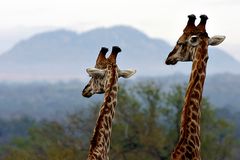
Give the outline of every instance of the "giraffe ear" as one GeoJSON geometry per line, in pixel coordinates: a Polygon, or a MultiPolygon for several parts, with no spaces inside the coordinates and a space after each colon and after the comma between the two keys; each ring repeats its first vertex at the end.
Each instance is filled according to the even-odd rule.
{"type": "Polygon", "coordinates": [[[137,71],[133,69],[130,69],[126,70],[119,70],[119,77],[128,78],[135,74],[136,72],[137,71]]]}
{"type": "Polygon", "coordinates": [[[103,77],[105,73],[105,70],[94,68],[87,68],[86,71],[89,75],[91,77],[103,77]]]}
{"type": "Polygon", "coordinates": [[[218,45],[224,41],[226,37],[221,35],[217,35],[212,37],[209,39],[209,45],[214,46],[218,45]]]}

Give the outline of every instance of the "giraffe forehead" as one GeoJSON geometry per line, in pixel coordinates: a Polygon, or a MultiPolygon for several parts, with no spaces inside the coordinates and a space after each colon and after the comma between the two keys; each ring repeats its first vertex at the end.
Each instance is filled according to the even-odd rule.
{"type": "Polygon", "coordinates": [[[113,63],[109,61],[105,61],[104,63],[99,63],[95,65],[95,68],[102,69],[110,69],[114,67],[118,67],[117,64],[113,63]]]}
{"type": "Polygon", "coordinates": [[[105,55],[103,56],[99,56],[96,61],[95,67],[99,69],[104,69],[108,67],[108,65],[113,65],[115,64],[116,66],[116,58],[117,54],[110,53],[112,54],[107,58],[106,59],[105,55]]]}
{"type": "Polygon", "coordinates": [[[109,64],[106,66],[107,67],[101,70],[105,70],[105,73],[103,77],[100,76],[92,77],[89,82],[90,83],[97,85],[100,84],[106,80],[107,80],[108,77],[111,77],[112,73],[118,74],[116,73],[120,70],[116,64],[109,64]]]}
{"type": "Polygon", "coordinates": [[[181,40],[185,40],[189,38],[191,36],[196,34],[194,33],[183,33],[183,35],[178,39],[181,40]]]}

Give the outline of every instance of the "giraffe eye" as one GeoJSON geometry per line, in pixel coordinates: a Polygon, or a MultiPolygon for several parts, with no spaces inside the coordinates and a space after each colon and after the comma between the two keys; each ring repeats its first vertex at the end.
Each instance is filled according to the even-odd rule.
{"type": "Polygon", "coordinates": [[[192,44],[193,43],[197,41],[197,37],[192,37],[191,40],[192,44]]]}
{"type": "Polygon", "coordinates": [[[198,45],[198,41],[199,37],[195,35],[193,36],[191,36],[189,40],[189,43],[194,46],[198,45]]]}

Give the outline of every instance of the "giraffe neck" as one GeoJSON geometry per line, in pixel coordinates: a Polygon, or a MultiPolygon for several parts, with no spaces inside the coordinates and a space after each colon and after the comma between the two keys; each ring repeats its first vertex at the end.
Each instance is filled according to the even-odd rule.
{"type": "Polygon", "coordinates": [[[93,137],[92,137],[88,156],[88,160],[107,160],[109,159],[108,155],[110,147],[110,142],[112,126],[112,122],[115,112],[115,107],[117,102],[118,80],[117,66],[115,65],[109,65],[107,69],[107,75],[110,75],[107,78],[106,88],[104,96],[104,101],[101,107],[99,114],[94,131],[93,137]]]}
{"type": "Polygon", "coordinates": [[[171,158],[175,160],[178,159],[194,159],[199,160],[201,159],[200,154],[200,119],[201,113],[200,108],[200,104],[202,97],[203,88],[206,74],[207,59],[208,59],[207,49],[206,45],[202,45],[204,46],[198,48],[196,51],[195,59],[193,61],[192,70],[189,82],[186,93],[182,112],[181,116],[180,133],[180,137],[178,143],[173,152],[171,156],[173,156],[171,158]]]}

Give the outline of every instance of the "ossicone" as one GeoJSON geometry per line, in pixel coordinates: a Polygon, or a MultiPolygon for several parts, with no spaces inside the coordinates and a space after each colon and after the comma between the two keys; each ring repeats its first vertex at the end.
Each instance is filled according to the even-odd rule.
{"type": "Polygon", "coordinates": [[[201,18],[200,22],[197,27],[197,29],[201,32],[206,32],[206,23],[208,19],[207,15],[201,15],[200,18],[201,18]]]}
{"type": "Polygon", "coordinates": [[[193,14],[189,15],[188,14],[188,19],[189,17],[186,27],[184,28],[184,32],[189,32],[194,29],[195,29],[196,26],[195,25],[196,16],[193,14]]]}
{"type": "Polygon", "coordinates": [[[108,48],[104,47],[102,47],[97,58],[96,63],[97,64],[101,63],[101,62],[106,60],[106,53],[108,52],[108,48]]]}
{"type": "Polygon", "coordinates": [[[104,47],[102,47],[100,51],[100,53],[106,54],[108,52],[108,48],[104,47]]]}
{"type": "Polygon", "coordinates": [[[117,46],[113,46],[112,49],[112,51],[109,57],[108,58],[109,61],[115,64],[116,64],[116,59],[119,52],[121,52],[121,48],[117,46]]]}

